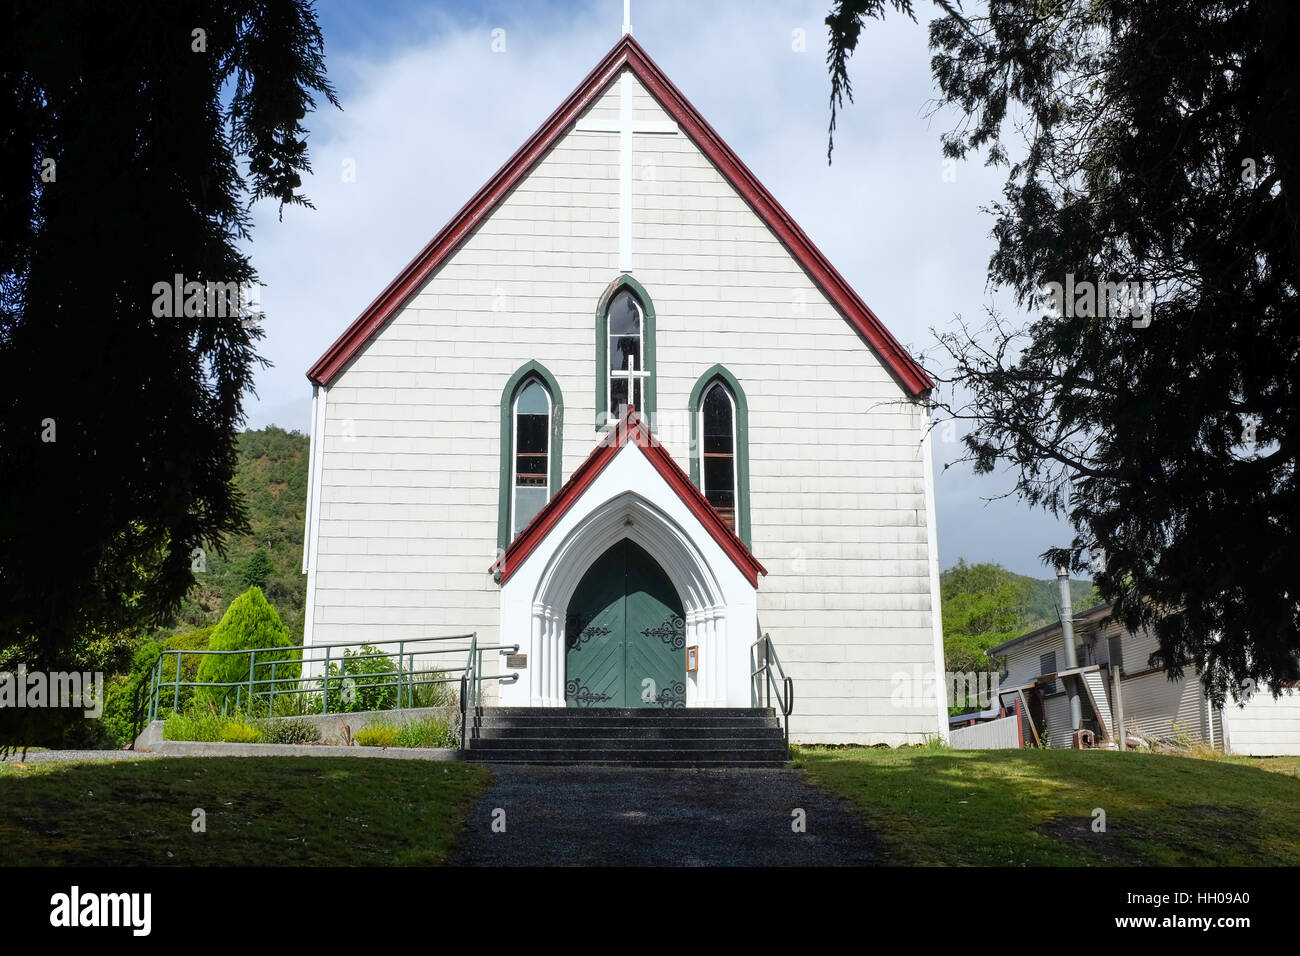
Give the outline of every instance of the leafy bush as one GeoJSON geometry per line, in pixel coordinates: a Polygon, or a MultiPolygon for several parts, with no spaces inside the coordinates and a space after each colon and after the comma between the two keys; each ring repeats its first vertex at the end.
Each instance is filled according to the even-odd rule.
{"type": "Polygon", "coordinates": [[[327,681],[331,711],[352,712],[392,709],[397,703],[397,676],[378,677],[374,675],[396,672],[398,668],[394,661],[372,645],[363,645],[359,650],[345,649],[342,665],[330,664],[327,681]]]}
{"type": "Polygon", "coordinates": [[[261,729],[264,742],[279,744],[306,744],[315,742],[321,737],[316,725],[310,721],[298,719],[282,719],[280,720],[258,722],[257,726],[261,729]]]}
{"type": "MultiPolygon", "coordinates": [[[[292,644],[289,632],[259,588],[252,587],[233,602],[210,636],[209,649],[224,651],[269,648],[289,648],[292,644]]],[[[248,680],[253,654],[203,655],[196,678],[201,683],[229,684],[248,680]]],[[[241,697],[234,687],[195,688],[194,699],[199,702],[223,706],[241,697]]],[[[281,677],[286,678],[286,686],[295,683],[301,672],[301,663],[282,663],[275,666],[276,688],[281,677]]],[[[256,687],[256,703],[240,699],[241,705],[251,711],[259,704],[265,707],[266,698],[261,696],[270,690],[270,685],[263,684],[256,687]]],[[[272,678],[270,663],[256,665],[255,680],[267,680],[272,678]]],[[[300,651],[286,652],[278,658],[300,658],[300,651]]]]}
{"type": "Polygon", "coordinates": [[[434,718],[424,718],[406,723],[398,732],[394,744],[400,747],[443,748],[453,748],[459,746],[459,736],[451,721],[434,718]]]}
{"type": "Polygon", "coordinates": [[[393,726],[384,724],[371,724],[356,731],[353,739],[358,746],[369,747],[379,747],[386,748],[394,746],[399,735],[399,729],[393,726]]]}
{"type": "Polygon", "coordinates": [[[220,733],[220,741],[230,743],[254,743],[263,742],[264,737],[261,730],[249,723],[239,720],[229,720],[223,726],[220,733]]]}

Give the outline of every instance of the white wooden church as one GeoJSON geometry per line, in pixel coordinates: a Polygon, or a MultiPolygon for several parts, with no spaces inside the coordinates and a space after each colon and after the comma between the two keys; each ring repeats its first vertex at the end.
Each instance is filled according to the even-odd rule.
{"type": "Polygon", "coordinates": [[[311,470],[304,566],[308,579],[305,643],[315,645],[476,633],[480,642],[520,644],[520,654],[493,656],[486,668],[520,675],[515,683],[489,683],[489,703],[555,707],[748,707],[757,703],[751,652],[758,635],[767,633],[796,689],[790,738],[803,742],[906,743],[946,732],[946,709],[933,680],[943,669],[927,394],[934,383],[630,34],[624,36],[539,129],[374,300],[314,365],[311,470]]]}

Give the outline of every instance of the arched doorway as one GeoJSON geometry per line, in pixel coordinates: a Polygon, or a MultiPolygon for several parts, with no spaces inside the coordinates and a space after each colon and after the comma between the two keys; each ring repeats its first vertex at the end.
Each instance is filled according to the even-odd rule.
{"type": "Polygon", "coordinates": [[[670,579],[653,557],[626,537],[605,551],[587,570],[570,599],[565,619],[565,704],[570,707],[641,707],[682,708],[686,701],[685,621],[682,602],[670,579]]]}

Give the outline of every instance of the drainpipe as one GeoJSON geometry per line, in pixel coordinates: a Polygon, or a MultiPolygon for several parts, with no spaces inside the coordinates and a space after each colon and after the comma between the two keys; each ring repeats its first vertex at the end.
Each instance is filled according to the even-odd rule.
{"type": "Polygon", "coordinates": [[[1112,709],[1118,748],[1121,752],[1126,750],[1126,733],[1124,717],[1122,689],[1122,669],[1112,661],[1112,709]]]}
{"type": "MultiPolygon", "coordinates": [[[[1072,620],[1073,613],[1068,570],[1065,566],[1057,566],[1057,576],[1061,607],[1061,616],[1064,644],[1065,669],[1069,670],[1078,667],[1072,620]]],[[[1081,728],[1081,705],[1078,687],[1078,675],[1072,675],[1064,679],[1068,696],[1071,727],[1071,734],[1081,728]]]]}

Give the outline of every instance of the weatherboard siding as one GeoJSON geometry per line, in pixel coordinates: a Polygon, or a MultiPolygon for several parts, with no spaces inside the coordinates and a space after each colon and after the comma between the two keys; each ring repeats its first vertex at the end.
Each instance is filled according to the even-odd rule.
{"type": "MultiPolygon", "coordinates": [[[[634,136],[633,274],[651,296],[657,316],[657,434],[683,469],[689,472],[689,395],[701,373],[720,362],[740,381],[748,400],[753,552],[769,571],[758,587],[759,628],[771,635],[797,693],[791,737],[808,741],[898,744],[939,732],[934,701],[899,702],[899,676],[935,672],[922,437],[923,407],[908,398],[878,358],[752,210],[684,134],[634,136]]],[[[594,310],[602,292],[618,274],[618,136],[570,130],[326,389],[312,637],[315,644],[477,632],[482,641],[498,640],[498,587],[487,570],[496,555],[501,389],[518,367],[534,359],[555,375],[564,399],[563,476],[566,480],[595,446],[594,310]]],[[[669,119],[635,79],[637,120],[669,119]]],[[[616,116],[616,84],[594,105],[607,119],[616,116]]]]}
{"type": "Polygon", "coordinates": [[[1244,707],[1230,702],[1226,707],[1229,745],[1233,753],[1252,755],[1300,755],[1300,686],[1284,690],[1280,699],[1274,699],[1267,688],[1254,695],[1244,707]]]}

